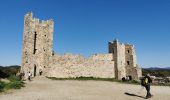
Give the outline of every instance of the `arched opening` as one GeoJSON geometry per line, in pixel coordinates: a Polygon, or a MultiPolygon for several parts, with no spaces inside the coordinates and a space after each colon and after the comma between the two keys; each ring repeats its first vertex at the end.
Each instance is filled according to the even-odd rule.
{"type": "Polygon", "coordinates": [[[34,67],[34,78],[36,75],[36,69],[37,69],[35,64],[34,67]]]}

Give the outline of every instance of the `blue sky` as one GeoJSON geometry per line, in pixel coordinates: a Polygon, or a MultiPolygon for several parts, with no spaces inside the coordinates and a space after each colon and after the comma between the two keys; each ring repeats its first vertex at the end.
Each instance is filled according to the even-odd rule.
{"type": "Polygon", "coordinates": [[[144,67],[151,67],[156,66],[165,67],[170,66],[170,26],[170,0],[1,0],[0,3],[0,65],[21,65],[21,57],[23,34],[23,22],[24,16],[27,12],[32,11],[35,17],[45,20],[52,18],[55,22],[54,33],[54,51],[59,54],[62,54],[67,52],[75,54],[80,54],[86,56],[97,53],[108,53],[108,41],[114,40],[116,37],[120,41],[126,43],[130,43],[135,45],[136,49],[138,64],[144,67]]]}

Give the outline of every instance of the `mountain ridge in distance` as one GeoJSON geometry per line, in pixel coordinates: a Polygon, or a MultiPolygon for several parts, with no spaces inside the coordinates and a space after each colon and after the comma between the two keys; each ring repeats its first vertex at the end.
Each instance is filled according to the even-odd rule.
{"type": "Polygon", "coordinates": [[[170,70],[170,67],[151,67],[147,68],[143,68],[143,69],[150,70],[170,70]]]}

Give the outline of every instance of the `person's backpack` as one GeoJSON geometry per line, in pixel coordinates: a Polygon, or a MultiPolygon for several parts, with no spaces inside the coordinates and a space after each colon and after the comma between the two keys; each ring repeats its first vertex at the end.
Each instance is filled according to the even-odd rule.
{"type": "Polygon", "coordinates": [[[142,86],[146,86],[148,83],[148,78],[145,77],[141,79],[141,84],[142,86]]]}

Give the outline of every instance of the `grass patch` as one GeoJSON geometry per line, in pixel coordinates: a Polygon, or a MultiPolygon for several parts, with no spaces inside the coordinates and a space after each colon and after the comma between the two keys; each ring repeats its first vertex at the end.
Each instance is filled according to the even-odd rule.
{"type": "Polygon", "coordinates": [[[11,82],[8,82],[8,83],[0,81],[0,92],[2,92],[6,90],[13,89],[21,89],[19,88],[24,87],[24,82],[19,79],[19,77],[15,76],[11,76],[7,79],[11,82]]]}
{"type": "Polygon", "coordinates": [[[115,81],[115,79],[113,78],[101,78],[87,77],[83,77],[69,78],[62,78],[50,77],[46,77],[53,80],[78,80],[85,81],[89,80],[102,81],[115,81]]]}
{"type": "Polygon", "coordinates": [[[53,80],[73,80],[86,81],[90,80],[99,81],[104,81],[117,82],[127,84],[133,84],[140,85],[140,82],[138,81],[132,80],[134,81],[124,81],[124,82],[120,80],[118,80],[114,78],[102,78],[88,77],[83,77],[69,78],[62,78],[50,77],[46,77],[53,80]]]}

